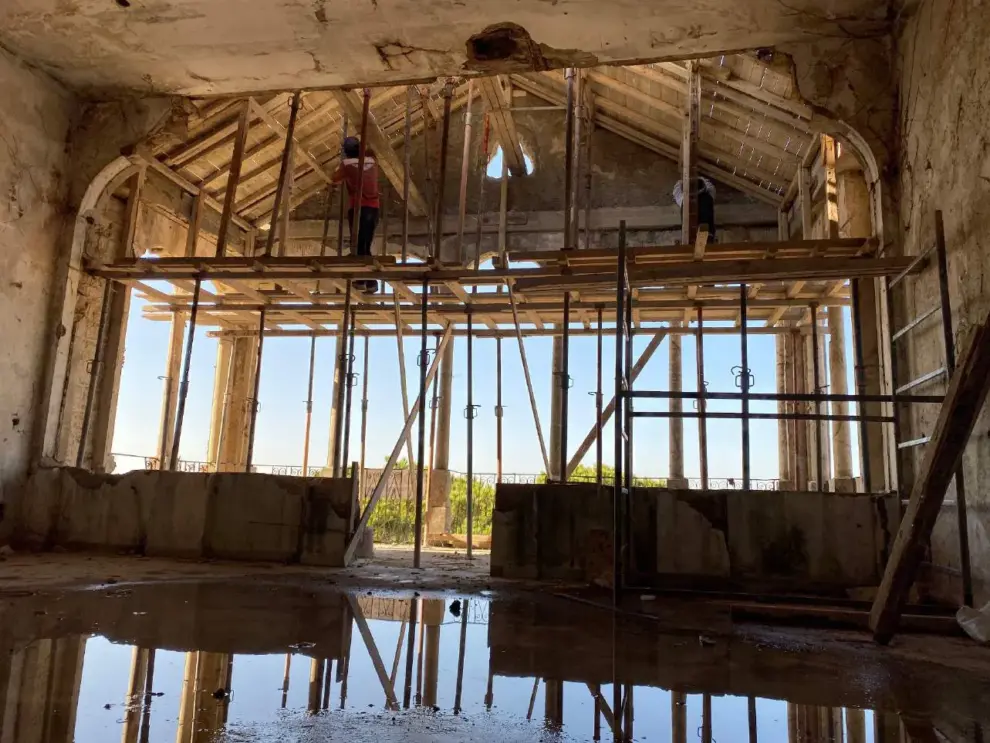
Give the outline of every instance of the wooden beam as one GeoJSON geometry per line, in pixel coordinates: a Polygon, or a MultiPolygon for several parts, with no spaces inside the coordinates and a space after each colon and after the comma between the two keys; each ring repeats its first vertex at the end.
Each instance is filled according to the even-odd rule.
{"type": "Polygon", "coordinates": [[[524,156],[514,122],[514,118],[510,108],[511,100],[507,104],[501,84],[504,76],[492,77],[478,79],[480,96],[486,102],[489,113],[489,119],[495,138],[500,144],[510,172],[513,176],[526,176],[526,169],[524,156]]]}
{"type": "Polygon", "coordinates": [[[523,340],[519,323],[514,293],[512,284],[508,284],[508,294],[511,305],[514,327],[519,349],[522,366],[529,396],[538,439],[547,475],[551,472],[550,464],[540,422],[538,408],[534,392],[523,340]]]}
{"type": "MultiPolygon", "coordinates": [[[[331,174],[326,171],[316,157],[303,146],[293,132],[292,139],[294,156],[297,152],[309,164],[313,172],[321,178],[328,184],[332,183],[331,174]]],[[[250,98],[250,103],[256,114],[273,132],[284,140],[287,132],[286,128],[271,115],[264,111],[254,98],[250,98]]],[[[288,141],[285,146],[289,146],[288,141]]]]}
{"type": "MultiPolygon", "coordinates": [[[[402,192],[404,180],[404,165],[393,149],[387,137],[373,117],[369,115],[367,134],[370,144],[374,150],[378,164],[382,172],[398,192],[402,192]]],[[[362,108],[356,101],[352,92],[342,91],[332,91],[334,95],[350,121],[360,122],[362,115],[362,108]]],[[[416,186],[410,182],[410,197],[409,210],[413,216],[424,216],[427,212],[426,202],[416,186]]]]}
{"type": "MultiPolygon", "coordinates": [[[[614,104],[599,96],[595,100],[595,122],[600,126],[676,162],[680,161],[678,145],[673,142],[680,142],[680,135],[672,130],[667,131],[667,140],[660,139],[658,135],[653,134],[605,114],[602,108],[611,110],[622,109],[621,116],[630,113],[636,118],[636,124],[649,127],[652,132],[656,127],[656,122],[614,104]]],[[[779,206],[780,198],[776,193],[747,178],[737,175],[712,161],[705,161],[713,153],[706,151],[699,152],[703,159],[698,165],[700,171],[726,184],[738,189],[774,206],[779,206]]],[[[521,88],[551,103],[563,104],[564,96],[557,91],[548,89],[529,78],[521,76],[513,76],[514,82],[521,88]]],[[[723,156],[719,153],[718,158],[723,159],[729,164],[734,164],[732,155],[723,156]]]]}
{"type": "Polygon", "coordinates": [[[951,379],[925,453],[923,461],[889,557],[881,584],[871,610],[870,625],[876,641],[885,644],[891,640],[897,629],[900,617],[940,512],[949,485],[955,474],[990,390],[990,320],[985,320],[971,332],[961,359],[951,379]]]}
{"type": "Polygon", "coordinates": [[[244,106],[240,115],[233,148],[230,175],[227,180],[223,205],[222,206],[216,245],[216,256],[224,257],[231,219],[233,215],[244,152],[251,121],[251,108],[250,101],[244,106]]]}

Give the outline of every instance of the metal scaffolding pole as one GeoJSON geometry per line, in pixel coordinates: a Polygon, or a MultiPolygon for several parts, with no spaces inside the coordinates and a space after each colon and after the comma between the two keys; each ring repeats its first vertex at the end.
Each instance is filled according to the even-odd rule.
{"type": "Polygon", "coordinates": [[[502,419],[503,415],[502,396],[502,357],[501,336],[496,336],[496,403],[495,407],[496,429],[496,484],[502,483],[503,465],[503,434],[502,419]]]}
{"type": "Polygon", "coordinates": [[[467,197],[473,120],[472,111],[474,92],[474,81],[469,79],[468,84],[467,99],[465,109],[463,145],[458,202],[458,225],[457,229],[458,241],[458,261],[463,264],[467,264],[464,239],[467,210],[467,197]]]}
{"type": "Polygon", "coordinates": [[[750,490],[750,467],[751,463],[750,450],[750,428],[749,407],[750,371],[748,363],[748,323],[747,286],[744,282],[740,287],[740,326],[741,360],[740,383],[742,394],[742,468],[743,490],[750,490]]]}
{"type": "Polygon", "coordinates": [[[572,188],[574,159],[574,88],[575,68],[569,68],[565,71],[566,85],[565,134],[565,163],[564,186],[564,249],[573,248],[572,238],[573,216],[572,212],[573,204],[573,192],[572,188]]]}
{"type": "Polygon", "coordinates": [[[417,632],[418,614],[418,598],[410,599],[409,629],[407,641],[404,676],[403,703],[403,709],[409,709],[411,702],[412,683],[415,642],[417,632]]]}
{"type": "MultiPolygon", "coordinates": [[[[347,465],[349,461],[349,452],[351,433],[353,389],[355,385],[355,376],[353,372],[355,335],[356,320],[352,312],[349,333],[345,381],[346,379],[344,418],[344,431],[342,445],[341,476],[345,476],[347,465]]],[[[356,473],[352,472],[350,476],[355,477],[356,473]]]]}
{"type": "Polygon", "coordinates": [[[261,374],[266,312],[263,308],[259,313],[259,323],[258,344],[255,373],[253,383],[253,392],[251,400],[251,410],[249,422],[248,441],[245,465],[245,472],[251,472],[254,449],[254,441],[259,403],[260,378],[261,374]]]}
{"type": "MultiPolygon", "coordinates": [[[[428,339],[427,324],[428,320],[427,313],[429,286],[429,280],[424,278],[422,285],[421,312],[421,348],[419,356],[420,375],[419,396],[418,443],[418,468],[417,473],[414,548],[414,567],[419,568],[421,563],[423,514],[424,498],[425,454],[426,417],[423,410],[427,389],[427,371],[429,354],[427,345],[428,339]]],[[[449,114],[449,97],[447,108],[449,114]]],[[[437,235],[441,234],[438,228],[437,235]]]]}
{"type": "Polygon", "coordinates": [[[703,308],[699,305],[697,309],[696,346],[696,363],[699,421],[698,423],[701,488],[707,491],[709,484],[709,469],[707,441],[707,402],[705,398],[706,389],[704,375],[704,321],[703,308]]]}
{"type": "MultiPolygon", "coordinates": [[[[468,609],[469,600],[465,598],[462,602],[458,656],[456,682],[455,687],[454,710],[455,715],[461,712],[462,690],[463,682],[466,647],[468,609]]],[[[468,549],[470,549],[470,539],[468,542],[468,549]]]]}
{"type": "Polygon", "coordinates": [[[603,308],[600,304],[597,309],[597,337],[596,360],[596,389],[595,393],[596,427],[595,439],[596,443],[596,480],[600,494],[603,481],[603,440],[602,429],[604,424],[603,415],[603,308]]]}
{"type": "MultiPolygon", "coordinates": [[[[249,100],[245,102],[239,118],[232,151],[230,167],[227,177],[225,192],[217,235],[215,257],[224,257],[230,223],[233,216],[237,190],[240,180],[244,154],[251,116],[251,106],[249,100]]],[[[193,220],[197,229],[190,232],[197,232],[202,213],[202,201],[198,200],[196,205],[197,213],[193,220]]],[[[190,254],[195,255],[196,235],[190,237],[188,246],[191,250],[190,254]]],[[[274,215],[271,223],[274,225],[274,215]]]]}
{"type": "MultiPolygon", "coordinates": [[[[624,431],[626,394],[625,383],[625,366],[623,358],[625,325],[626,283],[626,222],[621,220],[619,230],[617,260],[616,320],[614,376],[615,384],[614,463],[612,536],[613,540],[613,606],[618,607],[622,583],[623,533],[622,525],[623,497],[622,468],[623,470],[625,435],[624,431]]],[[[618,685],[616,683],[615,696],[618,702],[619,696],[618,685]]],[[[618,704],[616,704],[616,721],[618,726],[618,704]]]]}
{"type": "Polygon", "coordinates": [[[169,469],[174,471],[178,465],[180,443],[186,403],[189,385],[190,365],[198,314],[199,302],[201,290],[201,280],[198,276],[195,281],[186,347],[184,356],[182,376],[180,384],[176,415],[175,427],[169,464],[169,469]]]}
{"type": "MultiPolygon", "coordinates": [[[[820,365],[818,327],[818,306],[815,302],[809,305],[813,363],[813,382],[815,395],[821,395],[820,365]]],[[[815,425],[816,463],[816,478],[819,492],[825,492],[825,469],[824,464],[822,427],[820,423],[822,413],[820,398],[815,403],[815,413],[817,417],[815,425]]]]}
{"type": "Polygon", "coordinates": [[[347,280],[345,284],[345,292],[343,316],[341,321],[337,352],[337,364],[335,372],[337,380],[336,398],[333,404],[336,414],[334,418],[334,441],[333,460],[331,466],[334,477],[342,477],[341,458],[346,388],[348,381],[346,376],[347,368],[348,331],[350,327],[351,305],[351,281],[347,280]]]}
{"type": "Polygon", "coordinates": [[[560,441],[559,461],[558,465],[561,481],[566,482],[568,478],[567,466],[568,462],[567,451],[568,408],[569,400],[569,338],[570,316],[570,292],[565,292],[563,314],[561,367],[558,379],[560,387],[561,414],[559,442],[560,441]]]}
{"type": "MultiPolygon", "coordinates": [[[[855,382],[857,394],[866,395],[866,383],[861,307],[860,280],[854,278],[850,283],[854,345],[855,382]]],[[[861,419],[858,426],[860,458],[864,492],[872,493],[872,474],[869,452],[869,427],[866,421],[861,419]]],[[[858,402],[857,407],[857,412],[861,417],[864,413],[863,402],[858,402]]]]}
{"type": "Polygon", "coordinates": [[[365,335],[363,349],[363,368],[361,414],[360,453],[359,467],[360,478],[359,482],[363,485],[364,472],[366,461],[366,453],[368,413],[369,340],[369,336],[365,335]]]}
{"type": "Polygon", "coordinates": [[[467,404],[465,412],[467,420],[467,471],[466,494],[466,554],[468,559],[472,559],[473,555],[472,539],[473,535],[473,439],[474,419],[476,410],[473,401],[473,339],[472,335],[473,327],[471,308],[469,304],[466,312],[467,330],[466,349],[467,371],[467,404]]]}
{"type": "Polygon", "coordinates": [[[311,336],[309,367],[306,406],[306,412],[304,430],[304,441],[302,473],[303,477],[308,477],[309,467],[308,469],[310,445],[310,438],[313,403],[313,392],[315,365],[316,335],[311,336]]]}

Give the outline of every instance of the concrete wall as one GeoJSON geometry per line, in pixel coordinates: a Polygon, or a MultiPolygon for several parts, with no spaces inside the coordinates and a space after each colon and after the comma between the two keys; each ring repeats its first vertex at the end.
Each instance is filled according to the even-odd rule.
{"type": "MultiPolygon", "coordinates": [[[[990,310],[990,292],[987,287],[990,267],[990,138],[986,121],[990,108],[990,54],[986,41],[990,28],[990,14],[979,3],[947,3],[926,0],[916,3],[897,37],[901,141],[899,156],[900,222],[903,253],[915,256],[934,242],[934,210],[943,210],[948,253],[950,302],[957,346],[969,326],[984,320],[990,310]]],[[[984,474],[990,469],[990,413],[984,411],[964,456],[963,465],[969,510],[969,536],[977,604],[990,600],[990,483],[984,474]]],[[[932,538],[933,586],[939,596],[959,600],[959,554],[955,507],[945,507],[932,538]]],[[[941,331],[937,318],[909,334],[898,379],[903,382],[943,365],[941,331]]],[[[902,322],[934,306],[938,301],[938,286],[934,264],[908,288],[906,301],[895,303],[902,322]]],[[[907,439],[931,433],[938,408],[916,406],[903,437],[907,439]]],[[[917,450],[906,458],[909,473],[916,473],[923,451],[917,450]]],[[[917,391],[928,394],[940,391],[938,383],[917,391]]],[[[955,501],[953,486],[947,500],[955,501]]]]}
{"type": "MultiPolygon", "coordinates": [[[[631,568],[628,579],[631,584],[702,587],[737,587],[752,590],[831,590],[879,584],[884,555],[891,536],[884,526],[892,522],[897,498],[812,492],[667,490],[658,488],[635,488],[631,501],[629,549],[631,568]]],[[[607,487],[600,496],[596,485],[498,485],[493,523],[492,574],[496,576],[585,580],[606,584],[611,578],[611,548],[612,496],[607,487]]]]}
{"type": "Polygon", "coordinates": [[[0,336],[6,349],[0,356],[0,509],[9,496],[10,489],[26,474],[35,424],[35,410],[42,384],[46,326],[56,260],[57,244],[64,218],[68,161],[67,139],[76,109],[76,100],[54,80],[29,67],[0,48],[0,97],[4,102],[0,123],[0,336]]]}
{"type": "Polygon", "coordinates": [[[130,551],[148,555],[272,561],[341,566],[352,517],[352,482],[348,479],[308,479],[258,474],[137,471],[121,475],[102,475],[71,468],[46,468],[32,474],[11,507],[11,542],[22,547],[47,549],[55,546],[83,549],[130,551]]]}

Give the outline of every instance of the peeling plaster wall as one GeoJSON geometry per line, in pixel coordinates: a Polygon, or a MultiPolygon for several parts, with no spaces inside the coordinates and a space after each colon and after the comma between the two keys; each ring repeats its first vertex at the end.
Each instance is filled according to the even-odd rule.
{"type": "Polygon", "coordinates": [[[0,121],[0,301],[0,337],[5,347],[0,357],[0,508],[9,495],[7,491],[25,475],[30,460],[32,436],[36,425],[35,409],[43,382],[43,362],[46,354],[45,325],[53,288],[58,240],[65,218],[68,159],[67,137],[77,108],[76,100],[58,83],[0,49],[0,100],[4,100],[0,121]]]}
{"type": "MultiPolygon", "coordinates": [[[[950,303],[957,349],[969,326],[984,320],[990,310],[990,241],[990,81],[990,16],[984,3],[925,1],[918,3],[898,34],[901,147],[899,155],[900,217],[904,253],[915,256],[934,242],[934,210],[943,210],[948,258],[950,303]]],[[[969,538],[977,605],[990,599],[990,462],[990,414],[985,409],[962,459],[969,515],[969,538]]],[[[932,587],[938,596],[958,602],[960,596],[958,536],[955,507],[945,506],[932,538],[932,587]]],[[[899,375],[901,383],[943,365],[941,330],[937,317],[909,335],[899,375]]],[[[937,273],[933,263],[908,289],[902,302],[897,303],[901,323],[938,303],[937,273]]],[[[938,409],[916,406],[903,438],[914,438],[931,432],[938,409]]],[[[922,454],[919,449],[905,458],[909,473],[916,473],[922,454]]],[[[936,383],[918,391],[933,394],[942,388],[936,383]]],[[[955,502],[955,487],[951,487],[946,500],[955,502]]]]}

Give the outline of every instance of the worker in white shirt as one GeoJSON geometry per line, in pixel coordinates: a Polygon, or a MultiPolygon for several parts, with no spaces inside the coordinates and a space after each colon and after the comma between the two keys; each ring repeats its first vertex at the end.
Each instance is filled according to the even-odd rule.
{"type": "MultiPolygon", "coordinates": [[[[716,190],[713,182],[705,177],[699,177],[696,184],[698,211],[698,228],[707,227],[709,242],[715,242],[716,235],[714,202],[716,190]]],[[[683,182],[678,180],[673,190],[673,197],[677,205],[683,209],[684,191],[683,182]]]]}

